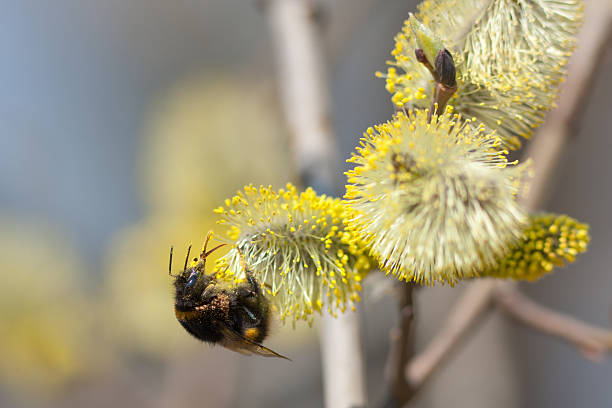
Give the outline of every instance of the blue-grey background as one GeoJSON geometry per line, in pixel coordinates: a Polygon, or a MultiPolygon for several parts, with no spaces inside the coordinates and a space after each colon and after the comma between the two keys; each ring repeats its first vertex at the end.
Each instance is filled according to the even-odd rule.
{"type": "MultiPolygon", "coordinates": [[[[265,15],[255,1],[235,0],[164,1],[158,0],[95,0],[16,1],[0,1],[0,211],[3,234],[10,239],[22,223],[46,225],[70,247],[83,266],[79,270],[83,291],[92,302],[101,297],[114,240],[127,229],[149,217],[150,205],[143,199],[141,150],[157,105],[177,83],[194,76],[235,78],[237,83],[264,83],[271,108],[278,110],[275,63],[265,15]]],[[[277,328],[295,363],[287,364],[195,347],[184,353],[176,349],[170,357],[151,357],[117,346],[120,363],[68,384],[49,386],[39,399],[37,388],[15,387],[15,378],[5,383],[0,376],[0,406],[242,406],[315,407],[323,404],[317,338],[309,334],[306,340],[292,340],[291,327],[277,328]]],[[[612,407],[612,362],[607,358],[601,365],[587,361],[567,345],[509,322],[497,315],[487,321],[468,346],[463,348],[419,399],[419,406],[496,407],[612,407]]],[[[541,302],[595,324],[609,326],[612,301],[612,243],[611,191],[612,115],[607,100],[612,91],[612,60],[608,54],[603,63],[577,134],[567,151],[552,183],[552,192],[543,209],[568,214],[591,225],[592,241],[588,252],[574,264],[537,283],[524,286],[529,295],[541,302]]],[[[374,78],[374,71],[384,69],[395,34],[417,2],[402,0],[342,0],[326,2],[322,33],[327,55],[335,126],[343,157],[348,157],[365,127],[389,119],[392,109],[382,80],[374,78]]],[[[387,331],[396,318],[392,300],[375,301],[366,291],[363,312],[364,342],[367,354],[368,392],[371,402],[382,394],[382,371],[387,348],[387,331]]],[[[419,345],[434,333],[460,288],[433,288],[422,292],[419,299],[419,345]]],[[[26,270],[28,279],[35,280],[44,269],[26,270]]],[[[106,341],[101,333],[94,341],[95,347],[104,348],[106,341]]],[[[259,161],[259,155],[245,156],[246,165],[259,161]]],[[[105,325],[113,325],[113,312],[106,311],[105,325]]],[[[9,279],[14,270],[4,265],[3,279],[9,279]]],[[[226,110],[240,111],[251,107],[231,105],[226,110]]],[[[164,273],[164,262],[151,274],[164,273]]],[[[10,360],[0,366],[11,373],[10,360]]],[[[278,118],[277,125],[284,133],[284,121],[278,118]]],[[[241,184],[227,186],[230,192],[240,188],[241,184]]]]}

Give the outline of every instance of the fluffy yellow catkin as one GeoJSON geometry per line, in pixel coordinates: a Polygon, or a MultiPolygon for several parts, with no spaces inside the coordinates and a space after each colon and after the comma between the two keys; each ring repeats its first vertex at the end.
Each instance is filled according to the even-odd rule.
{"type": "MultiPolygon", "coordinates": [[[[560,83],[566,75],[565,66],[574,47],[575,37],[582,20],[583,2],[574,0],[427,0],[420,4],[416,16],[435,38],[452,53],[457,71],[458,90],[448,103],[466,117],[475,117],[489,128],[496,130],[510,149],[520,146],[520,137],[527,138],[542,121],[545,112],[554,107],[560,83]]],[[[389,62],[387,74],[376,73],[386,79],[386,88],[392,95],[392,102],[398,106],[428,107],[433,93],[433,83],[430,72],[413,56],[417,43],[413,30],[416,18],[406,21],[401,32],[395,37],[394,60],[389,62]]]]}
{"type": "Polygon", "coordinates": [[[368,129],[349,162],[355,163],[356,167],[347,172],[348,180],[346,199],[352,213],[348,220],[348,228],[356,235],[360,235],[371,248],[371,254],[377,258],[384,270],[404,280],[428,284],[438,281],[452,284],[463,278],[475,276],[478,271],[493,265],[521,235],[528,219],[516,199],[525,175],[526,167],[509,164],[499,137],[474,124],[471,119],[465,120],[448,109],[443,116],[435,116],[429,124],[427,110],[410,111],[410,117],[400,111],[392,121],[368,129]]]}
{"type": "Polygon", "coordinates": [[[565,215],[547,214],[537,214],[530,217],[530,224],[524,231],[524,238],[512,247],[499,264],[484,271],[480,275],[486,277],[509,278],[516,280],[523,280],[534,281],[551,272],[555,266],[562,266],[566,263],[574,262],[576,255],[586,251],[590,239],[588,233],[588,225],[580,223],[576,220],[565,215]]]}
{"type": "Polygon", "coordinates": [[[241,279],[244,275],[241,259],[243,255],[247,267],[262,284],[271,302],[278,309],[281,319],[291,318],[312,321],[313,311],[320,312],[326,306],[331,314],[335,314],[358,301],[362,278],[370,268],[366,247],[359,237],[344,227],[345,207],[341,200],[317,194],[310,188],[299,194],[293,185],[287,184],[286,188],[277,191],[269,187],[259,187],[247,186],[233,198],[226,200],[225,205],[214,210],[222,216],[218,223],[229,226],[228,234],[235,247],[218,261],[217,270],[241,279]]]}

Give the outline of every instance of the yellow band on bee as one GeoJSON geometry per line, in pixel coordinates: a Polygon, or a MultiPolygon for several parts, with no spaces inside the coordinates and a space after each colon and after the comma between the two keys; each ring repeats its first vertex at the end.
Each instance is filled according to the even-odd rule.
{"type": "Polygon", "coordinates": [[[184,311],[180,311],[175,308],[175,315],[178,321],[187,321],[193,319],[197,317],[199,312],[198,310],[184,311]]]}
{"type": "Polygon", "coordinates": [[[257,339],[260,333],[259,329],[252,327],[254,328],[249,328],[244,331],[244,337],[245,337],[251,340],[255,341],[255,339],[257,339]]]}

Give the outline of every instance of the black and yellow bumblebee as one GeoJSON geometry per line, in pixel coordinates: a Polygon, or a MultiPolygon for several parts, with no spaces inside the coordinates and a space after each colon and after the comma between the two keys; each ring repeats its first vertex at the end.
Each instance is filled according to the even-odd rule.
{"type": "Polygon", "coordinates": [[[219,245],[207,251],[207,246],[211,236],[209,232],[200,256],[194,259],[194,264],[188,268],[190,246],[187,252],[184,269],[181,273],[173,276],[171,271],[172,259],[172,249],[171,247],[169,273],[174,278],[175,296],[175,315],[180,324],[192,335],[202,341],[223,346],[231,350],[244,354],[256,354],[268,357],[288,358],[277,353],[261,344],[268,334],[272,311],[269,303],[263,292],[262,288],[243,261],[246,280],[237,284],[228,279],[220,279],[213,273],[205,273],[206,259],[210,254],[225,245],[219,245]]]}

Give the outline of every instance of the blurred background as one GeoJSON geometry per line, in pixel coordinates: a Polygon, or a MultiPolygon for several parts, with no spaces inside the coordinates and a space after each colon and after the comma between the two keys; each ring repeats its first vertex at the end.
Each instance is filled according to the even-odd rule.
{"type": "MultiPolygon", "coordinates": [[[[293,179],[285,125],[281,113],[273,49],[265,14],[256,0],[201,0],[195,1],[123,0],[0,0],[1,95],[0,99],[0,405],[4,407],[322,407],[322,381],[316,328],[277,325],[267,345],[292,358],[293,362],[242,356],[197,342],[179,327],[173,316],[171,283],[166,270],[170,244],[179,259],[190,242],[198,246],[214,223],[212,209],[247,183],[281,185],[293,179]]],[[[416,405],[420,407],[607,407],[612,406],[612,360],[597,364],[585,360],[567,345],[511,323],[494,313],[423,392],[416,405]]],[[[612,173],[612,119],[608,102],[612,89],[612,60],[608,49],[578,131],[553,181],[545,210],[566,213],[591,225],[591,248],[574,264],[524,289],[540,302],[596,324],[609,326],[612,301],[612,230],[610,177],[612,173]]],[[[327,56],[335,127],[344,161],[367,126],[390,119],[392,108],[382,80],[374,78],[374,71],[384,69],[396,34],[416,2],[411,0],[323,0],[321,33],[327,56]]],[[[370,401],[377,401],[384,391],[382,373],[387,350],[387,332],[396,320],[394,300],[374,297],[366,284],[361,316],[370,401]]],[[[418,345],[422,345],[434,334],[462,286],[429,288],[419,293],[418,345]]]]}

